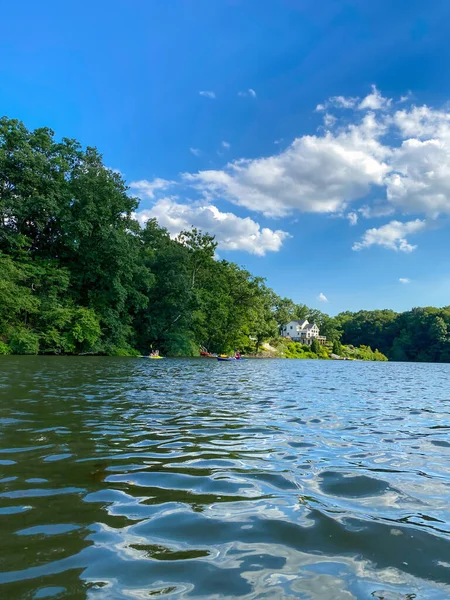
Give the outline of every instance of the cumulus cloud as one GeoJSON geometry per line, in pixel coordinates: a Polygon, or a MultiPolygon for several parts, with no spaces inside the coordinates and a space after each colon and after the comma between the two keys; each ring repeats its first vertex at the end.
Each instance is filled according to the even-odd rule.
{"type": "Polygon", "coordinates": [[[328,299],[322,292],[317,296],[317,300],[321,302],[326,303],[330,301],[328,299]]]}
{"type": "Polygon", "coordinates": [[[402,284],[408,284],[412,281],[408,278],[399,278],[399,282],[402,284]]]}
{"type": "Polygon", "coordinates": [[[392,117],[392,124],[396,126],[401,136],[408,139],[411,138],[425,139],[430,138],[448,138],[450,133],[449,129],[450,125],[450,113],[442,110],[435,110],[425,105],[420,107],[414,106],[409,108],[396,111],[392,117]]]}
{"type": "Polygon", "coordinates": [[[193,155],[199,157],[201,153],[200,149],[195,148],[191,147],[190,146],[189,150],[193,155]]]}
{"type": "Polygon", "coordinates": [[[222,147],[227,150],[230,149],[231,145],[229,142],[223,141],[222,140],[221,145],[222,147]]]}
{"type": "Polygon", "coordinates": [[[397,128],[401,136],[406,138],[393,152],[391,161],[392,171],[385,179],[387,200],[403,212],[419,212],[435,218],[440,214],[450,214],[450,113],[442,111],[436,111],[424,106],[405,110],[397,111],[393,117],[393,123],[397,128]]]}
{"type": "Polygon", "coordinates": [[[384,98],[375,85],[372,85],[372,93],[368,95],[362,100],[358,106],[358,110],[385,110],[389,108],[392,103],[392,99],[384,98]]]}
{"type": "Polygon", "coordinates": [[[280,230],[274,230],[267,228],[261,228],[260,224],[248,217],[242,218],[232,213],[226,212],[220,212],[218,208],[211,204],[207,205],[185,204],[179,203],[169,198],[164,198],[155,203],[151,209],[142,210],[136,213],[136,218],[143,226],[150,218],[156,218],[161,226],[166,227],[171,235],[175,236],[181,231],[195,227],[215,236],[219,249],[228,250],[241,250],[259,256],[263,256],[268,252],[276,252],[280,250],[284,241],[290,236],[287,232],[280,230]]]}
{"type": "Polygon", "coordinates": [[[330,213],[342,211],[349,202],[365,196],[373,185],[382,185],[389,168],[384,160],[390,152],[377,141],[384,131],[384,126],[378,124],[373,115],[367,114],[358,125],[352,125],[335,135],[328,131],[322,136],[305,136],[298,138],[286,149],[278,155],[250,160],[242,159],[231,163],[223,170],[210,170],[186,175],[186,181],[211,195],[221,197],[252,210],[261,212],[267,216],[283,216],[295,210],[320,213],[330,213]]]}
{"type": "Polygon", "coordinates": [[[416,220],[407,222],[393,221],[378,228],[373,228],[368,230],[364,233],[360,242],[355,242],[352,249],[356,251],[376,245],[392,250],[410,253],[418,247],[409,243],[406,236],[414,234],[424,230],[426,226],[426,222],[417,218],[416,220]]]}
{"type": "Polygon", "coordinates": [[[199,91],[199,95],[210,99],[215,99],[216,97],[216,96],[215,92],[211,91],[199,91]]]}
{"type": "Polygon", "coordinates": [[[257,95],[254,89],[249,88],[248,90],[238,92],[238,96],[243,97],[249,97],[256,98],[257,95]]]}
{"type": "MultiPolygon", "coordinates": [[[[450,109],[415,106],[409,102],[409,96],[401,97],[400,101],[385,97],[374,85],[371,91],[365,98],[333,96],[317,107],[322,113],[325,127],[319,128],[315,135],[302,135],[287,146],[277,147],[277,151],[268,156],[233,160],[219,169],[204,170],[183,175],[183,183],[198,191],[205,201],[226,200],[269,217],[281,217],[298,212],[304,212],[345,215],[352,225],[362,218],[371,219],[396,214],[425,217],[430,221],[444,215],[450,215],[450,109]],[[342,117],[342,108],[348,111],[342,117]],[[341,111],[332,115],[333,109],[341,111]]],[[[391,240],[390,235],[409,223],[402,223],[403,218],[376,229],[369,229],[361,240],[355,243],[354,248],[359,249],[379,245],[407,252],[415,249],[406,239],[416,231],[406,231],[391,240]]],[[[192,147],[191,152],[198,156],[201,151],[192,147]]],[[[222,142],[222,149],[226,149],[227,142],[222,142]]],[[[248,90],[239,94],[249,96],[248,90]]]]}
{"type": "Polygon", "coordinates": [[[327,111],[330,106],[354,109],[352,122],[341,121],[326,111],[324,115],[325,126],[333,129],[314,135],[305,135],[296,139],[281,153],[261,158],[236,160],[220,170],[203,171],[188,176],[189,182],[208,195],[220,197],[268,216],[282,216],[292,212],[341,213],[352,203],[366,198],[374,190],[381,201],[374,205],[368,203],[352,211],[366,218],[386,216],[396,211],[407,214],[423,214],[431,218],[450,213],[450,111],[433,109],[427,106],[407,106],[395,111],[392,99],[385,98],[374,85],[371,93],[362,100],[336,95],[317,108],[327,111]]]}
{"type": "Polygon", "coordinates": [[[151,181],[145,180],[134,181],[129,184],[129,186],[138,197],[143,198],[148,198],[153,199],[155,196],[155,191],[159,190],[163,190],[175,184],[175,182],[167,180],[160,178],[156,178],[151,181]]]}

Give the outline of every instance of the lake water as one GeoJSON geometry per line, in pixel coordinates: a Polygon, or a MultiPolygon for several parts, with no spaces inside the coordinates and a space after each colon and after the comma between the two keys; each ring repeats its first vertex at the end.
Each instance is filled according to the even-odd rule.
{"type": "Polygon", "coordinates": [[[7,599],[71,598],[80,599],[202,598],[356,600],[439,599],[450,598],[450,365],[263,360],[226,363],[205,359],[153,361],[121,358],[0,357],[0,597],[7,599]]]}

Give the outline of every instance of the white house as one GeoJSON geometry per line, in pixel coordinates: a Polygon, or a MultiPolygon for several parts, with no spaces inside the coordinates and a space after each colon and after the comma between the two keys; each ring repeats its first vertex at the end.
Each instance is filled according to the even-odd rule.
{"type": "Polygon", "coordinates": [[[319,335],[319,329],[315,323],[311,324],[306,320],[292,320],[281,328],[281,336],[292,339],[294,341],[310,345],[315,337],[323,345],[327,338],[319,335]]]}

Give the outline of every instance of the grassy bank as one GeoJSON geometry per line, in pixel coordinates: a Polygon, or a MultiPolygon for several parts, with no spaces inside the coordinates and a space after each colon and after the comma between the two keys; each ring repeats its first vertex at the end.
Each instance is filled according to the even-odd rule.
{"type": "Polygon", "coordinates": [[[368,346],[362,345],[358,347],[351,345],[341,345],[333,347],[331,344],[321,346],[314,344],[310,346],[287,340],[283,338],[272,339],[272,340],[261,349],[259,356],[270,358],[311,359],[325,359],[323,360],[339,359],[373,361],[388,361],[387,357],[377,350],[373,350],[368,346]]]}

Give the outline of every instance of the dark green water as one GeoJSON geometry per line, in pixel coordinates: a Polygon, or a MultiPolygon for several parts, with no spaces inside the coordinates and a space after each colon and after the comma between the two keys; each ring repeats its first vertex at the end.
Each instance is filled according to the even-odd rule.
{"type": "Polygon", "coordinates": [[[355,599],[442,599],[450,597],[450,365],[318,362],[314,361],[249,361],[234,364],[205,360],[146,361],[142,359],[1,357],[0,366],[0,599],[70,598],[79,599],[207,598],[348,600],[355,599]]]}

